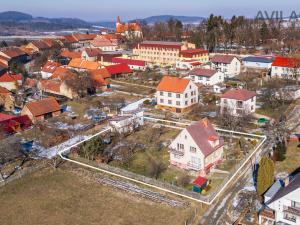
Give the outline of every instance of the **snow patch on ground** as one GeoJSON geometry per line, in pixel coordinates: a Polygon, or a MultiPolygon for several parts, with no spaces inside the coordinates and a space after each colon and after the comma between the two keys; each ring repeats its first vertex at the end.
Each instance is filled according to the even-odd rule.
{"type": "Polygon", "coordinates": [[[225,207],[227,201],[230,196],[231,195],[227,195],[222,201],[214,213],[213,217],[214,219],[217,215],[219,211],[220,210],[224,207],[225,207]]]}
{"type": "Polygon", "coordinates": [[[256,188],[253,186],[246,186],[241,190],[248,191],[256,191],[256,188]]]}
{"type": "Polygon", "coordinates": [[[58,152],[67,148],[77,143],[90,137],[91,136],[84,136],[78,135],[80,136],[76,136],[58,145],[54,146],[50,148],[45,148],[41,146],[34,144],[34,147],[37,151],[38,156],[50,159],[54,157],[58,154],[58,152]]]}
{"type": "Polygon", "coordinates": [[[95,96],[102,97],[108,96],[114,93],[112,92],[102,92],[104,93],[95,94],[95,96]]]}
{"type": "Polygon", "coordinates": [[[70,129],[75,130],[80,130],[84,128],[85,127],[87,126],[83,124],[77,124],[71,125],[66,123],[60,122],[56,122],[55,124],[58,129],[66,130],[70,129]]]}

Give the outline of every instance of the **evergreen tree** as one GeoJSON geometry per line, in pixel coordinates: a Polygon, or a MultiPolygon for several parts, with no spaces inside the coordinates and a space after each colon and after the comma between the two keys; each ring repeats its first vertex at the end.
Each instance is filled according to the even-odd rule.
{"type": "Polygon", "coordinates": [[[258,174],[257,181],[257,191],[259,195],[261,195],[266,192],[269,187],[273,184],[274,180],[274,164],[272,160],[270,158],[266,157],[262,157],[262,158],[259,164],[258,174]]]}
{"type": "Polygon", "coordinates": [[[260,30],[260,36],[263,43],[265,43],[265,42],[269,35],[268,25],[264,22],[261,27],[260,30]]]}

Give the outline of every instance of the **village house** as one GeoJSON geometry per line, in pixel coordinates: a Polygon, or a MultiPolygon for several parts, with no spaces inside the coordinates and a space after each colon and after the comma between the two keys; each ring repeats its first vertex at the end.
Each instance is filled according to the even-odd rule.
{"type": "Polygon", "coordinates": [[[133,73],[132,69],[130,69],[130,67],[126,64],[122,63],[124,64],[116,64],[108,66],[105,67],[109,73],[111,78],[113,78],[121,76],[125,76],[129,74],[133,73]]]}
{"type": "Polygon", "coordinates": [[[115,64],[126,64],[128,65],[130,69],[135,70],[142,71],[146,71],[147,66],[147,62],[143,61],[144,60],[139,60],[126,58],[118,57],[114,57],[116,58],[112,58],[112,63],[115,64]]]}
{"type": "Polygon", "coordinates": [[[2,113],[0,113],[0,130],[1,134],[9,135],[15,133],[23,131],[29,128],[32,124],[28,116],[27,115],[17,116],[10,115],[2,113]]]}
{"type": "Polygon", "coordinates": [[[89,71],[89,74],[91,78],[95,83],[95,88],[99,89],[99,88],[103,91],[104,91],[108,88],[110,88],[110,77],[111,77],[107,69],[105,68],[101,68],[103,69],[100,69],[89,71]]]}
{"type": "Polygon", "coordinates": [[[76,59],[73,59],[69,62],[68,67],[77,71],[86,71],[99,69],[101,66],[101,64],[97,62],[94,62],[83,60],[80,58],[76,59]]]}
{"type": "Polygon", "coordinates": [[[181,60],[196,60],[202,63],[207,63],[209,60],[209,54],[208,50],[198,48],[196,49],[191,49],[183,50],[180,52],[180,56],[181,60]]]}
{"type": "Polygon", "coordinates": [[[77,75],[66,67],[57,67],[56,70],[55,70],[50,78],[51,79],[55,79],[63,81],[69,78],[72,78],[77,75]]]}
{"type": "Polygon", "coordinates": [[[199,175],[204,175],[210,171],[210,169],[221,162],[223,157],[223,151],[224,141],[218,134],[212,125],[206,117],[200,121],[195,122],[180,132],[178,136],[174,139],[169,147],[170,151],[170,161],[171,165],[184,169],[189,170],[195,171],[199,175]]]}
{"type": "Polygon", "coordinates": [[[259,224],[267,224],[271,225],[280,224],[296,225],[300,224],[300,173],[299,173],[292,177],[288,177],[284,180],[277,180],[269,189],[264,195],[264,207],[260,210],[259,215],[259,224]]]}
{"type": "Polygon", "coordinates": [[[92,41],[91,39],[90,44],[91,48],[97,48],[101,50],[102,51],[116,51],[116,50],[118,46],[115,42],[113,42],[107,38],[106,39],[103,35],[95,37],[92,41]]]}
{"type": "Polygon", "coordinates": [[[178,42],[158,41],[144,41],[140,43],[133,49],[133,54],[136,55],[135,59],[143,60],[149,62],[158,64],[171,65],[175,65],[176,61],[180,60],[180,57],[181,51],[189,49],[195,49],[195,45],[187,42],[178,42]]]}
{"type": "Polygon", "coordinates": [[[163,76],[163,77],[156,89],[157,107],[159,109],[166,109],[177,113],[181,113],[189,111],[191,107],[199,102],[198,95],[198,88],[194,82],[190,80],[173,76],[163,76]]]}
{"type": "Polygon", "coordinates": [[[243,65],[248,69],[263,69],[267,70],[271,69],[271,66],[273,61],[273,57],[271,56],[249,56],[242,59],[243,65]]]}
{"type": "Polygon", "coordinates": [[[235,76],[240,74],[241,68],[241,63],[239,59],[235,56],[231,55],[216,55],[211,58],[212,68],[216,69],[219,71],[224,73],[226,79],[227,78],[231,78],[235,76]]]}
{"type": "Polygon", "coordinates": [[[33,123],[36,123],[40,121],[46,120],[46,119],[58,116],[61,114],[61,110],[60,106],[54,97],[49,97],[39,100],[33,101],[26,103],[21,112],[21,115],[26,115],[30,118],[33,123]]]}
{"type": "Polygon", "coordinates": [[[81,57],[83,60],[95,62],[99,60],[98,59],[101,53],[101,50],[97,48],[87,48],[83,50],[82,53],[81,57]]]}
{"type": "Polygon", "coordinates": [[[64,96],[70,99],[73,99],[78,97],[77,93],[75,92],[69,87],[67,85],[64,81],[56,80],[40,80],[37,85],[38,89],[46,93],[52,94],[60,96],[64,96]]]}
{"type": "Polygon", "coordinates": [[[3,106],[4,110],[7,111],[12,111],[14,108],[15,99],[11,92],[5,88],[0,86],[0,105],[3,106]]]}
{"type": "Polygon", "coordinates": [[[196,83],[198,83],[202,84],[206,86],[212,86],[216,84],[223,83],[224,81],[224,74],[221,72],[216,70],[210,69],[199,68],[195,68],[189,72],[187,77],[196,83]]]}
{"type": "Polygon", "coordinates": [[[298,79],[300,79],[300,60],[299,58],[285,57],[276,57],[272,64],[271,71],[271,77],[274,78],[293,79],[293,80],[298,79]]]}
{"type": "Polygon", "coordinates": [[[35,40],[33,41],[32,41],[25,46],[25,47],[29,49],[33,49],[34,52],[40,52],[50,49],[49,45],[42,40],[35,40]]]}
{"type": "Polygon", "coordinates": [[[0,86],[5,88],[10,91],[15,90],[17,90],[22,84],[23,80],[23,76],[20,74],[11,74],[8,72],[0,76],[0,86]]]}
{"type": "Polygon", "coordinates": [[[245,89],[231,89],[224,93],[220,98],[220,110],[221,114],[226,113],[230,114],[231,115],[238,116],[247,115],[255,112],[256,108],[256,93],[252,91],[249,91],[245,89]]]}
{"type": "Polygon", "coordinates": [[[67,49],[62,49],[60,55],[60,62],[65,65],[69,63],[72,59],[81,58],[82,54],[82,52],[80,51],[70,51],[67,49]]]}
{"type": "Polygon", "coordinates": [[[5,48],[5,49],[0,51],[0,58],[2,55],[2,60],[7,61],[3,63],[7,64],[5,65],[11,66],[15,63],[17,64],[19,63],[24,64],[28,62],[29,61],[29,57],[27,53],[22,50],[18,47],[8,47],[10,48],[5,48]]]}
{"type": "Polygon", "coordinates": [[[176,65],[175,66],[177,70],[191,70],[195,68],[200,68],[203,63],[197,60],[183,60],[179,61],[176,61],[176,65]]]}
{"type": "Polygon", "coordinates": [[[117,18],[116,27],[116,33],[127,37],[128,38],[141,38],[143,37],[142,32],[141,26],[137,22],[129,23],[125,23],[125,24],[121,22],[119,15],[117,18]]]}
{"type": "Polygon", "coordinates": [[[51,77],[57,68],[61,66],[61,64],[60,63],[48,60],[44,66],[42,67],[41,71],[41,75],[43,79],[47,79],[51,77]]]}
{"type": "Polygon", "coordinates": [[[102,52],[99,57],[99,60],[102,65],[107,66],[114,64],[112,63],[112,59],[116,57],[122,57],[122,53],[120,52],[102,52]]]}

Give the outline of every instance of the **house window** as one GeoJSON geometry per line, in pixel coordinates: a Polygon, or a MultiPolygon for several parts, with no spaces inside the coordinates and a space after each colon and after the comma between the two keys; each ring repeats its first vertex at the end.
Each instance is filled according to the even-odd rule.
{"type": "Polygon", "coordinates": [[[177,143],[177,149],[180,150],[184,150],[184,145],[179,143],[177,143]]]}
{"type": "Polygon", "coordinates": [[[160,103],[164,103],[164,99],[160,99],[160,103]]]}
{"type": "Polygon", "coordinates": [[[180,94],[176,94],[176,98],[180,98],[180,94]]]}
{"type": "Polygon", "coordinates": [[[168,104],[172,105],[170,104],[172,104],[172,100],[168,100],[168,104]]]}
{"type": "Polygon", "coordinates": [[[188,101],[185,101],[185,105],[188,105],[188,101]]]}
{"type": "Polygon", "coordinates": [[[176,105],[179,106],[180,106],[180,101],[176,101],[176,105]]]}
{"type": "Polygon", "coordinates": [[[188,97],[188,93],[186,93],[185,96],[186,99],[188,97]]]}
{"type": "Polygon", "coordinates": [[[196,148],[191,146],[190,147],[190,152],[192,153],[196,153],[196,148]]]}
{"type": "Polygon", "coordinates": [[[161,90],[160,95],[161,96],[163,96],[163,92],[161,90]]]}
{"type": "Polygon", "coordinates": [[[172,97],[172,93],[168,93],[168,97],[172,97]]]}

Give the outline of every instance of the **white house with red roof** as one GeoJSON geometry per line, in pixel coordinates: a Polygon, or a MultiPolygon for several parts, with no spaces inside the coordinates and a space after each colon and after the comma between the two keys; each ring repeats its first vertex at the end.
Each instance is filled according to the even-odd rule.
{"type": "Polygon", "coordinates": [[[156,97],[157,99],[157,109],[166,109],[178,113],[189,111],[191,107],[199,102],[199,95],[198,88],[194,82],[188,79],[181,78],[173,76],[164,76],[157,87],[156,97]]]}
{"type": "Polygon", "coordinates": [[[220,111],[223,115],[223,113],[228,113],[235,116],[245,115],[250,114],[255,112],[256,106],[256,94],[255,92],[244,89],[231,89],[224,93],[220,98],[220,111]]]}
{"type": "Polygon", "coordinates": [[[241,62],[236,56],[232,55],[216,55],[211,58],[212,68],[216,69],[219,71],[224,73],[226,78],[227,77],[230,78],[240,74],[241,68],[241,62]]]}
{"type": "Polygon", "coordinates": [[[288,79],[295,79],[300,76],[300,58],[284,57],[276,57],[272,64],[271,71],[271,77],[274,77],[288,79]]]}
{"type": "Polygon", "coordinates": [[[112,59],[112,64],[126,64],[128,65],[130,69],[134,70],[145,71],[147,67],[147,62],[143,60],[132,59],[119,57],[115,57],[113,58],[112,59]]]}
{"type": "Polygon", "coordinates": [[[224,81],[224,73],[221,72],[213,69],[197,68],[195,68],[189,72],[187,77],[196,83],[198,83],[202,84],[206,86],[212,86],[216,84],[223,83],[224,81]]]}
{"type": "Polygon", "coordinates": [[[0,86],[5,88],[10,91],[13,90],[17,90],[19,86],[21,86],[23,81],[23,77],[22,74],[11,74],[8,72],[0,76],[0,86]]]}
{"type": "Polygon", "coordinates": [[[218,134],[212,125],[206,117],[200,121],[193,123],[189,126],[180,132],[180,134],[174,139],[169,147],[170,151],[170,164],[180,168],[195,171],[200,175],[204,175],[209,172],[209,170],[222,161],[223,155],[223,151],[224,141],[218,134]]]}
{"type": "Polygon", "coordinates": [[[117,49],[118,45],[102,35],[100,35],[94,38],[94,39],[90,41],[90,46],[93,48],[97,48],[101,50],[102,51],[115,51],[117,49]]]}

